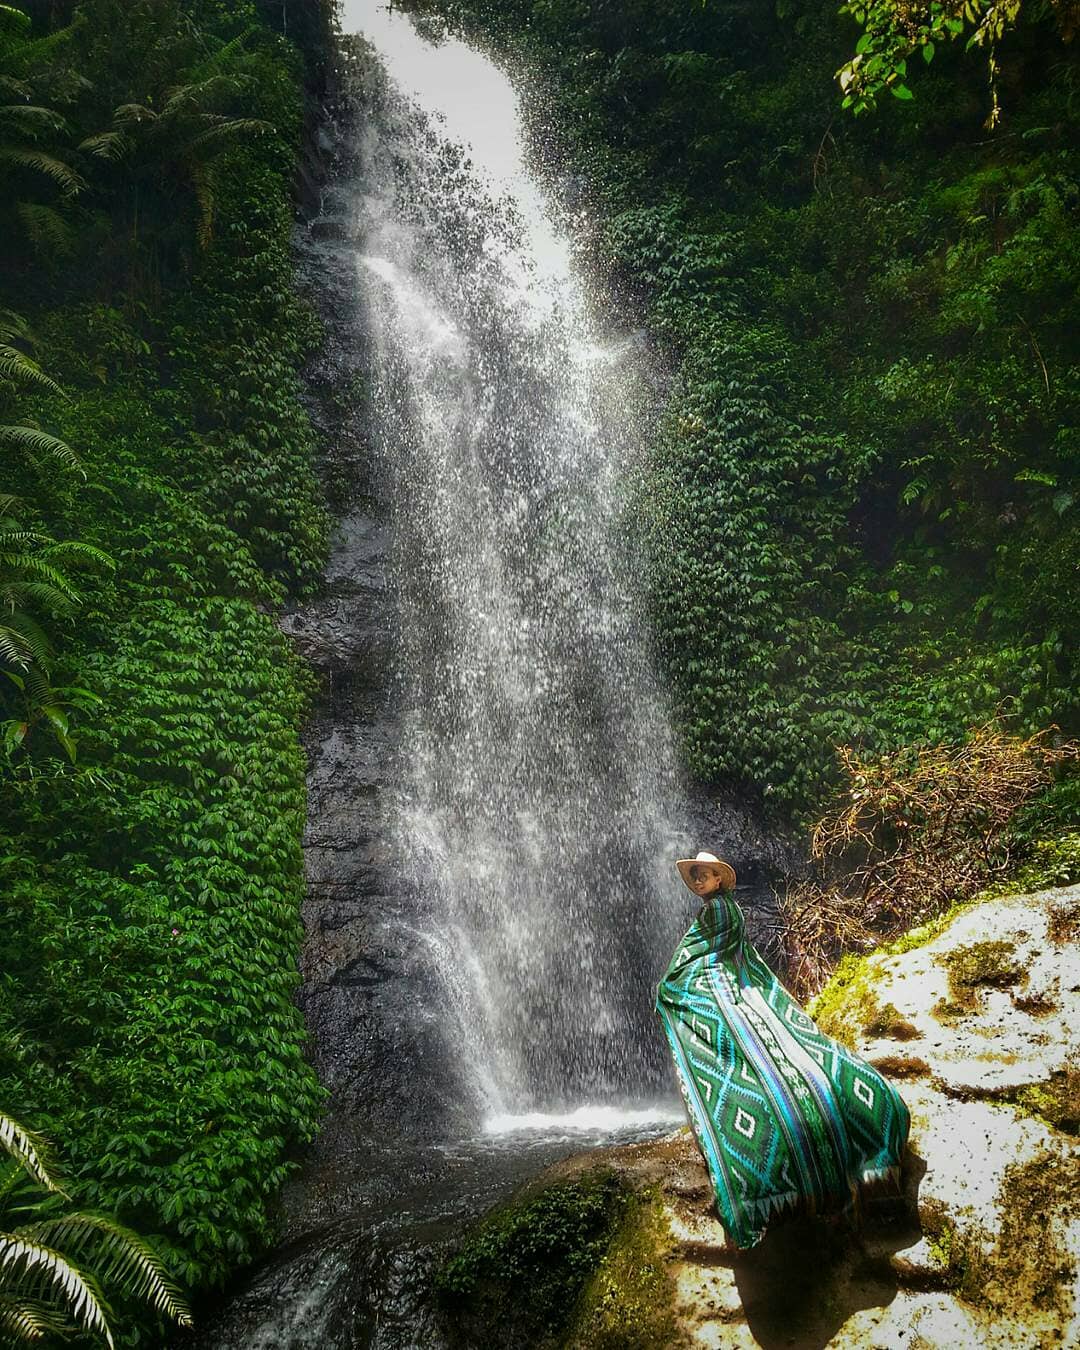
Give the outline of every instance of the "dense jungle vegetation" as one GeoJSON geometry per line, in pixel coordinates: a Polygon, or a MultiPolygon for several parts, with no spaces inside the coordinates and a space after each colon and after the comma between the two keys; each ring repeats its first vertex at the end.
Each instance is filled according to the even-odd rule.
{"type": "MultiPolygon", "coordinates": [[[[275,1194],[317,1121],[322,1093],[305,1061],[295,991],[304,789],[299,730],[313,684],[273,620],[283,603],[318,583],[328,529],[297,375],[319,332],[293,291],[289,241],[305,96],[318,93],[331,5],[305,0],[16,0],[0,4],[0,1071],[0,1142],[24,1177],[58,1176],[73,1204],[115,1215],[161,1253],[159,1314],[176,1288],[210,1288],[267,1241],[275,1194]]],[[[987,5],[927,8],[932,21],[896,38],[883,2],[838,14],[835,0],[456,0],[423,5],[540,69],[546,83],[535,113],[561,169],[589,185],[595,259],[664,346],[673,380],[637,504],[653,548],[652,609],[690,767],[702,782],[751,784],[788,817],[816,809],[837,774],[833,746],[852,743],[868,754],[956,740],[1004,707],[1018,732],[1080,732],[1077,290],[1080,279],[1080,65],[1068,0],[997,7],[1009,21],[971,52],[961,39],[987,5]]],[[[1046,797],[1027,834],[1077,818],[1076,777],[1046,797]]]]}
{"type": "Polygon", "coordinates": [[[640,504],[654,543],[653,607],[690,765],[702,780],[754,783],[785,812],[815,807],[837,771],[832,746],[852,743],[877,753],[904,744],[958,740],[1001,707],[1021,732],[1056,723],[1070,735],[1080,729],[1080,662],[1076,602],[1080,555],[1077,303],[1080,278],[1080,45],[1070,42],[1077,14],[1068,4],[898,6],[786,0],[773,4],[680,0],[659,7],[638,0],[454,0],[431,8],[546,73],[548,89],[536,118],[564,168],[586,180],[603,227],[595,249],[666,343],[675,378],[640,504]]]}
{"type": "MultiPolygon", "coordinates": [[[[174,1278],[189,1290],[215,1283],[267,1239],[270,1207],[297,1147],[313,1136],[322,1093],[303,1055],[303,1024],[295,1004],[305,763],[298,735],[311,681],[273,621],[285,598],[313,585],[324,559],[327,525],[297,373],[318,334],[316,321],[293,294],[289,238],[306,87],[316,90],[329,24],[319,5],[249,0],[60,0],[0,6],[0,646],[0,1108],[53,1143],[59,1178],[72,1200],[153,1236],[174,1278]]],[[[41,1179],[16,1147],[13,1169],[41,1179]]]]}

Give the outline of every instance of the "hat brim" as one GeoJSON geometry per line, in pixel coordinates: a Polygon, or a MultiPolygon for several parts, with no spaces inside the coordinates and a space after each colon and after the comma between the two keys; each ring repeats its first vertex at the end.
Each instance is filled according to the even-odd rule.
{"type": "Polygon", "coordinates": [[[734,889],[736,882],[736,874],[733,868],[727,863],[721,860],[713,862],[695,858],[676,860],[676,866],[684,882],[692,889],[690,878],[690,869],[696,866],[706,868],[720,876],[722,888],[726,890],[734,889]]]}

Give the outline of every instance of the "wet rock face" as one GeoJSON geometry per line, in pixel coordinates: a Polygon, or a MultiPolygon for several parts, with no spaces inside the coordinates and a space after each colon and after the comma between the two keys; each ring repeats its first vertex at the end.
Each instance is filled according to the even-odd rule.
{"type": "Polygon", "coordinates": [[[283,1259],[260,1270],[232,1300],[221,1319],[206,1326],[199,1344],[209,1350],[346,1350],[404,1350],[422,1345],[428,1350],[443,1350],[444,1342],[427,1294],[440,1247],[437,1234],[417,1233],[407,1242],[381,1242],[367,1234],[330,1235],[283,1255],[283,1259]]]}

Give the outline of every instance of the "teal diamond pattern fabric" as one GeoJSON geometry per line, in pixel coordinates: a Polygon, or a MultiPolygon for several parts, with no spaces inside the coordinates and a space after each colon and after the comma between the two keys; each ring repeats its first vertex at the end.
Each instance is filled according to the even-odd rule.
{"type": "Polygon", "coordinates": [[[774,1215],[785,1212],[828,1213],[847,1207],[860,1188],[880,1183],[897,1188],[910,1125],[910,1114],[895,1088],[871,1066],[822,1031],[784,988],[746,936],[742,912],[731,897],[721,893],[707,902],[681,941],[657,990],[656,1006],[672,1055],[693,1131],[707,1163],[721,1220],[734,1245],[742,1250],[757,1245],[774,1215]]]}

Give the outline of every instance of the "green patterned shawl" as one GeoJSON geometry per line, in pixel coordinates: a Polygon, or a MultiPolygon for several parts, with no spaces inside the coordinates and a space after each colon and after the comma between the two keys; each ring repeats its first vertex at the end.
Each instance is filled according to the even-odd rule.
{"type": "Polygon", "coordinates": [[[898,1093],[877,1071],[821,1031],[785,990],[747,938],[741,909],[723,893],[707,902],[684,937],[658,987],[656,1007],[669,1043],[694,1132],[709,1169],[721,1220],[736,1248],[752,1247],[761,1239],[770,1218],[781,1211],[828,1212],[847,1207],[863,1183],[897,1183],[911,1118],[898,1093]]]}

